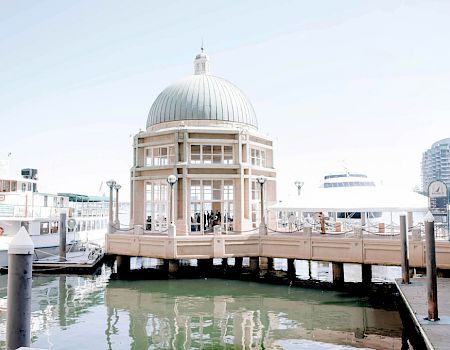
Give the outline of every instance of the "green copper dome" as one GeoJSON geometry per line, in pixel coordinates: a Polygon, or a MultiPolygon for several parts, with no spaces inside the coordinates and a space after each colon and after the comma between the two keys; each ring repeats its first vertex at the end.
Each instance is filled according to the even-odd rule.
{"type": "Polygon", "coordinates": [[[255,112],[251,103],[241,90],[227,80],[215,76],[209,75],[209,57],[203,52],[195,57],[195,74],[179,81],[168,87],[159,94],[152,106],[149,113],[147,123],[147,128],[158,124],[172,121],[199,120],[220,121],[245,124],[257,128],[257,121],[255,112]]]}

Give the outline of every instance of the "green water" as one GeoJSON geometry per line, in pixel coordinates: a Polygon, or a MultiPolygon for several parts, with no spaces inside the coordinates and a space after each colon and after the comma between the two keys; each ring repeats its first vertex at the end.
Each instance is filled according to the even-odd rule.
{"type": "MultiPolygon", "coordinates": [[[[109,273],[105,268],[103,274],[95,277],[51,276],[34,276],[32,302],[32,346],[45,349],[348,349],[361,348],[384,349],[401,349],[403,327],[397,311],[374,308],[369,300],[340,293],[246,282],[214,279],[146,281],[126,281],[108,280],[109,273]]],[[[7,276],[0,276],[0,347],[5,347],[6,313],[6,286],[7,276]]]]}

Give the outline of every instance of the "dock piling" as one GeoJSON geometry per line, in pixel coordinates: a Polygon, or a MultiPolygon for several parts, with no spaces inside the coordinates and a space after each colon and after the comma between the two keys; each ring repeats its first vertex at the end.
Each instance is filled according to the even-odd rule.
{"type": "Polygon", "coordinates": [[[259,257],[250,257],[249,260],[249,267],[251,272],[253,273],[257,273],[259,269],[259,257]]]}
{"type": "Polygon", "coordinates": [[[436,266],[435,243],[434,217],[429,211],[425,218],[425,225],[426,247],[426,266],[427,288],[428,312],[428,321],[435,321],[439,320],[438,313],[437,286],[437,270],[436,266]]]}
{"type": "Polygon", "coordinates": [[[333,262],[332,265],[332,271],[333,283],[336,285],[342,285],[344,282],[344,270],[343,263],[339,262],[333,262]]]}
{"type": "Polygon", "coordinates": [[[31,342],[31,305],[32,283],[32,266],[34,251],[34,245],[26,229],[22,226],[11,242],[8,251],[8,273],[7,296],[7,315],[6,346],[7,350],[14,350],[21,347],[29,347],[31,342]]]}
{"type": "Polygon", "coordinates": [[[236,271],[236,274],[240,274],[242,271],[243,262],[243,258],[241,257],[237,257],[236,256],[235,261],[234,267],[236,271]]]}
{"type": "Polygon", "coordinates": [[[167,276],[170,277],[174,277],[178,271],[179,267],[179,260],[173,259],[165,259],[164,262],[164,268],[167,273],[167,276]]]}
{"type": "Polygon", "coordinates": [[[402,277],[402,283],[404,284],[408,284],[410,283],[409,276],[409,269],[408,246],[407,237],[406,216],[404,215],[400,215],[400,225],[401,247],[401,255],[402,277]]]}
{"type": "Polygon", "coordinates": [[[287,259],[287,273],[289,278],[295,278],[296,274],[295,259],[287,259]]]}
{"type": "Polygon", "coordinates": [[[59,261],[66,261],[66,238],[67,234],[66,227],[66,213],[61,213],[60,215],[59,230],[60,233],[59,238],[59,261]]]}
{"type": "Polygon", "coordinates": [[[372,265],[370,264],[363,264],[361,265],[362,279],[362,283],[366,285],[369,285],[372,281],[372,265]]]}
{"type": "Polygon", "coordinates": [[[117,267],[117,273],[120,279],[121,278],[126,277],[130,272],[130,257],[128,256],[119,255],[116,257],[117,267]]]}

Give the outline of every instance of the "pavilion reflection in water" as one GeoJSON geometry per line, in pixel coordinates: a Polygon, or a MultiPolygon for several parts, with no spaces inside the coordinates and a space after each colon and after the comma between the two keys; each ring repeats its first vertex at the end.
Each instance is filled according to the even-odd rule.
{"type": "Polygon", "coordinates": [[[108,309],[108,315],[106,335],[111,349],[114,349],[114,338],[117,334],[115,327],[119,322],[129,322],[129,335],[132,339],[131,349],[191,349],[210,348],[249,349],[281,349],[279,342],[295,339],[300,339],[361,347],[370,347],[380,349],[401,349],[402,324],[398,312],[372,308],[358,305],[358,299],[353,297],[344,298],[336,293],[330,301],[330,292],[325,293],[293,289],[287,292],[286,287],[278,287],[265,288],[257,284],[253,285],[255,291],[242,294],[242,286],[238,286],[241,282],[197,281],[178,281],[177,287],[171,287],[171,282],[164,281],[140,282],[111,281],[105,292],[105,302],[108,309]],[[226,287],[226,291],[220,290],[218,286],[226,287]]]}
{"type": "MultiPolygon", "coordinates": [[[[140,349],[282,349],[281,343],[319,342],[380,349],[401,349],[403,328],[398,312],[374,308],[363,299],[337,293],[235,281],[212,280],[142,281],[108,281],[108,274],[95,277],[81,277],[69,276],[47,277],[39,276],[34,278],[32,301],[32,344],[42,348],[79,348],[87,345],[97,348],[117,349],[121,348],[140,349]]],[[[5,320],[0,311],[0,347],[4,346],[5,320]]],[[[0,290],[1,300],[7,296],[0,290]]],[[[340,347],[329,345],[335,349],[340,347]]]]}

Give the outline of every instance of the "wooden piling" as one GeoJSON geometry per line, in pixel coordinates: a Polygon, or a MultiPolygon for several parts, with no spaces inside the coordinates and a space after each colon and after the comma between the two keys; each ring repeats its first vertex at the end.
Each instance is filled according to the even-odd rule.
{"type": "Polygon", "coordinates": [[[344,282],[344,270],[343,263],[341,262],[333,262],[332,265],[332,271],[333,283],[338,286],[343,284],[344,282]]]}
{"type": "Polygon", "coordinates": [[[435,321],[439,320],[438,313],[437,286],[437,270],[436,265],[435,242],[434,223],[434,219],[430,212],[429,212],[425,218],[425,225],[426,247],[426,265],[427,287],[428,313],[428,320],[435,321]]]}
{"type": "Polygon", "coordinates": [[[117,269],[117,274],[119,278],[125,278],[129,275],[130,271],[130,257],[128,256],[119,255],[116,257],[117,269]]]}
{"type": "Polygon", "coordinates": [[[178,272],[179,266],[179,260],[173,259],[166,259],[165,261],[165,265],[168,276],[168,277],[172,277],[178,272]]]}
{"type": "Polygon", "coordinates": [[[60,232],[59,239],[59,260],[62,261],[66,261],[66,237],[67,233],[66,228],[66,213],[61,213],[60,215],[59,228],[59,234],[60,232]]]}
{"type": "Polygon", "coordinates": [[[370,264],[363,264],[361,265],[362,279],[362,283],[368,285],[372,282],[372,265],[370,264]]]}
{"type": "Polygon", "coordinates": [[[401,247],[401,256],[402,278],[402,283],[407,284],[409,284],[409,267],[408,250],[407,237],[406,216],[404,215],[400,215],[400,225],[401,247]]]}
{"type": "Polygon", "coordinates": [[[295,259],[287,259],[287,273],[289,278],[295,278],[296,276],[295,259]]]}
{"type": "Polygon", "coordinates": [[[253,273],[257,273],[259,270],[259,257],[250,257],[249,260],[249,267],[251,272],[253,273]]]}

